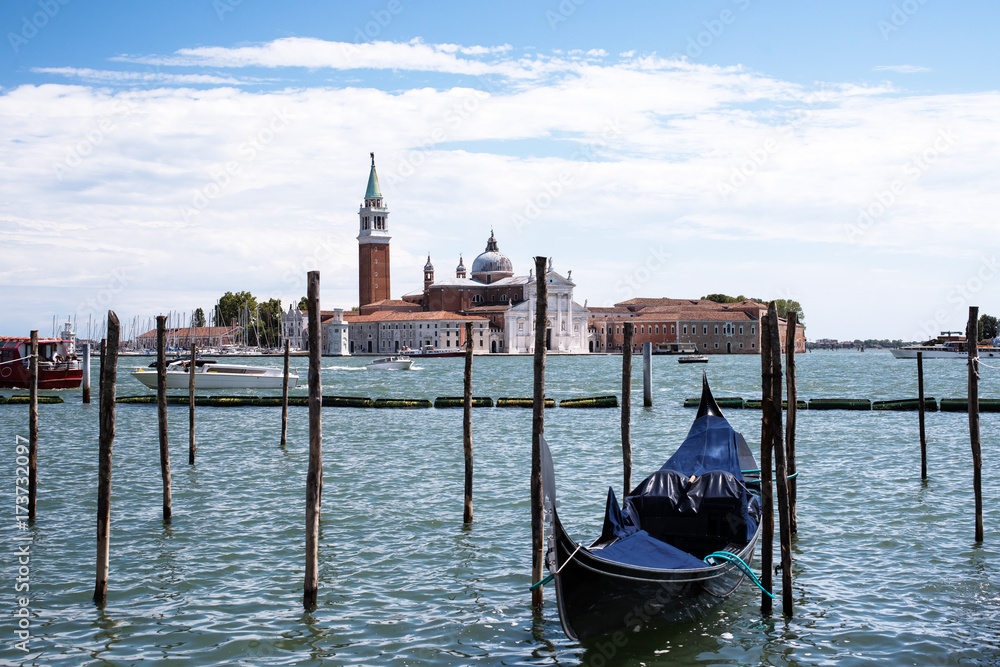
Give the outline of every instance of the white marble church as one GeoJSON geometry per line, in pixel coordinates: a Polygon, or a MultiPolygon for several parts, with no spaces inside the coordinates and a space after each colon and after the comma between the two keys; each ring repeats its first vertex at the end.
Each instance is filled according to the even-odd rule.
{"type": "MultiPolygon", "coordinates": [[[[573,301],[573,289],[575,285],[571,279],[571,270],[566,278],[554,271],[551,258],[546,274],[549,328],[546,333],[546,346],[548,351],[574,353],[588,353],[588,329],[589,311],[573,301]]],[[[525,300],[508,308],[504,315],[505,349],[510,353],[533,353],[535,345],[535,319],[537,286],[533,270],[525,287],[525,300]]]]}

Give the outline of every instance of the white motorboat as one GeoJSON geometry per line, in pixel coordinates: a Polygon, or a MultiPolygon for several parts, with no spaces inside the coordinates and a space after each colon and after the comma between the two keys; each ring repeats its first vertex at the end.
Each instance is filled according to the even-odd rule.
{"type": "MultiPolygon", "coordinates": [[[[223,389],[238,388],[261,389],[281,389],[283,385],[283,368],[238,365],[218,362],[214,360],[197,359],[195,363],[195,389],[223,389]]],[[[168,363],[166,373],[166,389],[185,389],[189,387],[189,360],[179,359],[168,363]]],[[[131,374],[149,388],[157,388],[157,371],[155,362],[149,367],[135,369],[131,374]]],[[[295,371],[289,371],[288,384],[290,389],[297,385],[298,375],[295,371]]]]}
{"type": "MultiPolygon", "coordinates": [[[[890,351],[896,359],[917,359],[917,352],[922,353],[924,359],[943,358],[968,359],[967,339],[958,332],[943,332],[937,339],[916,345],[911,345],[890,351]]],[[[1000,347],[994,345],[977,346],[977,355],[982,358],[1000,357],[1000,347]]]]}
{"type": "Polygon", "coordinates": [[[369,370],[409,370],[413,363],[412,359],[406,356],[394,356],[374,360],[364,367],[369,370]]]}

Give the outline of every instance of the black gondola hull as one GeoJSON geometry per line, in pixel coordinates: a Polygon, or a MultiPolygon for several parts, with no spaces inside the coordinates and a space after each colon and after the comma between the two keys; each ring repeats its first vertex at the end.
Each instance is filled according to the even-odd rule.
{"type": "MultiPolygon", "coordinates": [[[[570,638],[579,640],[621,632],[637,632],[645,629],[660,628],[695,619],[730,596],[744,580],[745,575],[736,564],[729,562],[694,570],[656,570],[632,567],[602,559],[576,543],[564,530],[555,513],[551,522],[556,559],[555,569],[562,568],[554,577],[560,618],[564,631],[570,638]]],[[[759,526],[752,541],[735,554],[749,565],[752,561],[760,531],[759,526]]]]}

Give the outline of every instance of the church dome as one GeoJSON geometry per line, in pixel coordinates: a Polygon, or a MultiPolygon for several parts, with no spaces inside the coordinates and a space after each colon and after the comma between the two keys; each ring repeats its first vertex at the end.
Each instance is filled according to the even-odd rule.
{"type": "Polygon", "coordinates": [[[495,237],[492,232],[484,252],[477,256],[472,265],[471,272],[471,279],[489,284],[497,280],[513,276],[513,268],[510,259],[498,250],[498,246],[495,237]]]}

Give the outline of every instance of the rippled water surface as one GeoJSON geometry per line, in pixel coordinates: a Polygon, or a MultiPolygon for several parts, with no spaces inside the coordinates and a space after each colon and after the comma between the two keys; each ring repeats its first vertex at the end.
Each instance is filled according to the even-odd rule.
{"type": "MultiPolygon", "coordinates": [[[[759,592],[748,584],[701,621],[663,632],[629,637],[625,645],[571,642],[562,634],[550,586],[540,616],[530,609],[530,520],[528,504],[531,410],[494,408],[474,410],[475,523],[463,528],[462,409],[392,410],[325,408],[323,412],[324,475],[319,605],[314,613],[303,612],[305,474],[307,469],[308,410],[291,407],[288,446],[279,448],[280,408],[198,408],[196,466],[187,464],[187,407],[169,407],[174,522],[164,526],[155,405],[118,405],[114,455],[110,582],[106,609],[94,607],[98,410],[75,390],[60,392],[67,403],[40,406],[38,521],[25,532],[15,526],[15,435],[28,436],[27,407],[0,405],[0,472],[9,513],[0,524],[4,620],[0,629],[0,664],[99,664],[422,665],[728,665],[983,665],[1000,663],[1000,463],[1000,414],[982,414],[985,543],[974,543],[972,465],[967,414],[927,414],[929,478],[922,482],[916,412],[801,411],[798,416],[799,534],[794,544],[794,614],[762,616],[759,592]],[[17,650],[17,547],[30,545],[30,653],[17,650]]],[[[621,495],[620,411],[555,409],[546,412],[546,434],[553,451],[563,519],[574,536],[587,541],[598,534],[608,485],[621,495]]],[[[683,438],[695,414],[680,403],[699,394],[701,371],[707,371],[716,396],[760,397],[759,357],[718,356],[706,366],[679,365],[670,357],[654,357],[654,408],[641,408],[641,364],[636,364],[633,422],[634,480],[659,467],[683,438]]],[[[873,351],[805,354],[797,358],[799,397],[891,399],[917,396],[915,363],[873,351]]],[[[361,358],[323,358],[324,394],[418,398],[461,395],[464,359],[421,360],[410,372],[367,372],[361,358]]],[[[549,357],[546,394],[557,399],[621,393],[621,357],[549,357]]],[[[475,358],[475,396],[530,396],[533,388],[530,357],[475,358]]],[[[959,360],[926,361],[927,396],[964,397],[967,367],[959,360]]],[[[730,409],[726,415],[757,449],[760,412],[730,409]]],[[[141,361],[121,359],[118,395],[150,393],[126,373],[141,361]]],[[[980,394],[1000,399],[1000,370],[984,368],[980,394]]],[[[305,384],[307,360],[293,359],[305,384]]],[[[280,359],[246,361],[280,366],[280,359]]]]}

